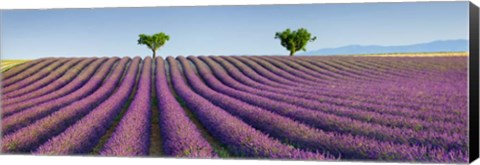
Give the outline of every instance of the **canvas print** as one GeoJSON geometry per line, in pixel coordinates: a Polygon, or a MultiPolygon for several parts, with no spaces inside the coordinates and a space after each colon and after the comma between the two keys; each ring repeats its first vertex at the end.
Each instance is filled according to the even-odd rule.
{"type": "Polygon", "coordinates": [[[374,3],[172,7],[65,9],[33,10],[1,10],[1,154],[194,158],[225,159],[268,159],[332,161],[430,162],[453,163],[465,163],[469,162],[468,116],[469,2],[420,2],[416,3],[374,3]]]}

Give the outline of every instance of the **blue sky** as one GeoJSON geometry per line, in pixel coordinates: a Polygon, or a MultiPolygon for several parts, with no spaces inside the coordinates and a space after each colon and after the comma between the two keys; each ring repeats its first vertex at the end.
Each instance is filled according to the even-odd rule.
{"type": "Polygon", "coordinates": [[[421,3],[374,3],[350,4],[281,5],[239,6],[181,7],[119,8],[30,10],[7,10],[1,11],[1,51],[2,59],[30,59],[51,56],[59,57],[100,56],[148,56],[152,52],[142,45],[137,45],[138,34],[142,33],[151,34],[158,32],[165,32],[172,38],[156,53],[161,56],[172,55],[253,55],[288,54],[287,50],[280,45],[280,41],[274,39],[274,34],[287,28],[296,29],[301,27],[306,28],[317,37],[316,41],[308,44],[307,50],[312,50],[350,45],[405,45],[439,40],[458,39],[468,39],[468,2],[426,2],[421,3]]]}

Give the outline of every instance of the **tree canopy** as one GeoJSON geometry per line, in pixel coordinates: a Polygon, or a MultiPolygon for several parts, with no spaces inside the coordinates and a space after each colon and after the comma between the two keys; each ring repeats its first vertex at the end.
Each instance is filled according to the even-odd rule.
{"type": "Polygon", "coordinates": [[[275,39],[280,39],[281,43],[281,45],[290,51],[290,56],[293,56],[298,50],[306,51],[306,46],[308,42],[312,42],[316,40],[316,36],[311,37],[313,36],[306,30],[307,29],[301,28],[296,31],[291,31],[289,28],[282,32],[277,32],[275,35],[275,39]]]}
{"type": "Polygon", "coordinates": [[[162,32],[151,35],[141,34],[139,35],[138,44],[141,45],[145,45],[150,49],[152,50],[152,56],[154,59],[156,55],[156,51],[166,43],[170,38],[169,36],[162,32]]]}

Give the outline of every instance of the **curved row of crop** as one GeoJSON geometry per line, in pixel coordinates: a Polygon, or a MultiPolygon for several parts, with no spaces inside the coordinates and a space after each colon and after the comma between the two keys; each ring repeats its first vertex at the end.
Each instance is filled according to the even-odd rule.
{"type": "Polygon", "coordinates": [[[352,62],[352,60],[346,59],[337,59],[335,60],[330,60],[332,65],[338,66],[342,71],[346,71],[354,74],[359,75],[370,78],[370,79],[377,80],[385,81],[408,80],[409,76],[408,75],[404,75],[398,74],[395,72],[392,73],[383,71],[378,68],[365,65],[362,62],[358,61],[352,62]],[[345,67],[348,66],[350,67],[345,67]]]}
{"type": "Polygon", "coordinates": [[[17,74],[17,75],[4,80],[2,80],[2,88],[5,88],[15,83],[31,76],[37,73],[38,70],[42,69],[42,68],[51,64],[60,59],[48,59],[39,63],[24,71],[17,74]]]}
{"type": "Polygon", "coordinates": [[[92,58],[89,58],[83,60],[74,66],[68,68],[63,73],[59,70],[58,70],[41,80],[31,84],[28,86],[21,89],[16,90],[4,95],[5,96],[2,100],[2,107],[6,107],[6,106],[24,101],[38,97],[47,94],[56,90],[65,85],[75,78],[79,73],[93,61],[96,59],[92,58]]]}
{"type": "MultiPolygon", "coordinates": [[[[363,103],[359,102],[354,102],[358,105],[353,106],[354,108],[358,108],[365,109],[369,111],[375,110],[379,112],[384,113],[385,109],[393,115],[407,115],[410,117],[419,117],[415,115],[421,115],[420,117],[424,115],[427,115],[426,117],[423,117],[423,119],[430,118],[434,120],[438,120],[436,118],[430,117],[429,118],[428,113],[426,114],[416,112],[416,111],[400,109],[397,108],[391,111],[391,107],[388,107],[388,109],[382,107],[374,104],[363,103]]],[[[290,94],[300,96],[304,98],[317,100],[321,100],[323,102],[327,101],[327,103],[332,104],[336,104],[342,106],[349,106],[350,104],[351,103],[347,100],[333,97],[322,97],[321,94],[307,94],[305,90],[295,90],[291,92],[290,93],[290,94]]],[[[246,70],[248,71],[243,71],[243,73],[248,74],[252,77],[255,78],[253,74],[255,73],[250,70],[250,71],[246,70]]],[[[288,86],[283,85],[285,86],[280,86],[280,92],[284,89],[288,89],[288,86]]],[[[239,67],[239,64],[237,62],[237,66],[240,69],[250,69],[247,67],[239,67]]],[[[454,120],[455,121],[459,121],[454,119],[459,118],[457,117],[448,117],[448,116],[445,118],[449,118],[454,120]]],[[[436,113],[432,112],[431,115],[437,115],[434,117],[442,117],[436,113]]],[[[264,84],[267,86],[260,86],[260,88],[269,88],[267,87],[271,84],[264,84]]],[[[329,93],[326,89],[323,93],[329,93]]],[[[272,92],[277,92],[274,88],[272,92]]],[[[215,59],[219,58],[213,57],[211,58],[215,59]]],[[[443,121],[443,118],[441,118],[440,121],[443,121]]],[[[436,124],[435,127],[439,127],[436,124]]],[[[345,94],[349,94],[347,93],[342,93],[345,94]]],[[[463,127],[463,124],[462,126],[459,127],[463,127]]],[[[262,82],[265,83],[265,81],[262,82]]]]}
{"type": "MultiPolygon", "coordinates": [[[[450,108],[446,111],[443,111],[445,107],[431,107],[427,108],[430,109],[433,111],[440,112],[436,109],[440,109],[440,111],[451,113],[449,116],[445,116],[451,120],[455,120],[455,118],[464,116],[463,114],[457,115],[458,114],[457,112],[459,111],[454,112],[448,111],[451,109],[456,109],[454,108],[450,108]]],[[[335,92],[323,91],[326,93],[333,93],[331,94],[338,93],[346,93],[346,95],[357,95],[352,92],[359,89],[348,89],[350,90],[346,90],[346,92],[335,92]]],[[[387,82],[386,82],[376,85],[375,83],[374,87],[376,87],[375,95],[376,93],[378,96],[378,92],[377,91],[384,88],[381,88],[379,89],[379,85],[388,84],[390,84],[387,82]]],[[[430,117],[422,117],[425,118],[432,118],[434,119],[439,117],[439,118],[444,119],[440,117],[441,115],[436,115],[438,116],[430,117]]],[[[393,88],[399,85],[395,84],[393,86],[389,86],[386,88],[393,88]]],[[[441,103],[442,106],[445,106],[448,101],[446,101],[441,103]]],[[[418,85],[418,82],[419,81],[414,81],[417,82],[417,83],[411,82],[412,83],[415,85],[418,85]]],[[[342,83],[342,85],[347,86],[349,86],[351,85],[347,84],[342,83]]],[[[359,84],[352,84],[351,86],[355,86],[359,84]]],[[[425,109],[427,107],[421,107],[421,109],[425,109]]],[[[465,88],[463,84],[463,87],[460,87],[460,89],[465,88]]],[[[396,92],[390,91],[390,93],[394,93],[396,92]]],[[[397,100],[402,98],[397,97],[397,100]]],[[[365,93],[371,93],[369,92],[362,92],[365,93]]],[[[412,108],[415,109],[420,109],[418,108],[412,108]]],[[[461,98],[464,100],[465,100],[465,98],[461,98]]],[[[450,93],[452,92],[448,92],[446,93],[450,93]]],[[[437,113],[433,113],[431,114],[435,114],[437,113]]],[[[431,86],[427,86],[430,87],[431,89],[431,86]]],[[[367,96],[366,96],[367,98],[369,97],[367,96]]],[[[444,87],[446,86],[441,86],[444,87]]]]}
{"type": "Polygon", "coordinates": [[[53,113],[36,121],[29,125],[13,133],[8,135],[2,139],[2,150],[8,152],[28,152],[33,150],[48,139],[60,133],[76,121],[84,116],[110,96],[114,91],[120,81],[126,66],[130,59],[131,58],[125,57],[119,63],[113,70],[110,76],[106,78],[105,83],[91,94],[82,99],[72,103],[69,105],[59,109],[53,113]]]}
{"type": "MultiPolygon", "coordinates": [[[[238,60],[242,62],[249,67],[245,68],[252,69],[255,71],[250,73],[257,73],[264,77],[263,80],[266,78],[271,81],[280,83],[286,85],[291,86],[286,88],[288,89],[293,88],[303,91],[301,92],[306,92],[310,93],[311,92],[314,94],[321,94],[326,90],[330,90],[329,87],[331,86],[327,86],[327,88],[320,88],[318,87],[322,84],[316,84],[316,86],[304,85],[306,84],[299,83],[295,83],[295,75],[289,75],[287,73],[283,72],[279,72],[280,70],[278,69],[272,70],[273,66],[267,67],[258,64],[253,61],[251,61],[246,58],[224,57],[222,58],[224,58],[231,61],[232,60],[238,60]],[[284,77],[288,75],[290,77],[294,77],[290,79],[284,77]]],[[[239,62],[235,62],[235,66],[239,64],[239,62]]],[[[360,93],[362,92],[355,92],[355,94],[360,93]]],[[[342,83],[344,82],[340,82],[338,83],[342,83]]]]}
{"type": "MultiPolygon", "coordinates": [[[[285,77],[289,74],[298,77],[297,79],[298,81],[298,78],[302,78],[308,81],[315,83],[323,80],[316,77],[305,74],[298,70],[293,69],[289,66],[279,61],[278,61],[274,58],[251,57],[248,58],[251,59],[251,60],[264,65],[274,71],[279,72],[281,76],[285,77]],[[287,74],[281,73],[280,71],[284,71],[287,73],[287,74]],[[273,67],[271,66],[269,65],[273,65],[273,67]]],[[[357,80],[379,82],[383,81],[374,78],[372,79],[371,75],[359,72],[351,72],[351,69],[348,76],[353,77],[357,80]]],[[[324,64],[324,66],[331,66],[337,68],[335,69],[339,69],[340,68],[333,64],[332,65],[330,61],[322,61],[324,64]]],[[[322,81],[324,82],[328,84],[332,83],[332,81],[322,81]]],[[[306,85],[310,85],[310,83],[308,84],[305,83],[306,85]]]]}
{"type": "Polygon", "coordinates": [[[276,67],[277,66],[267,61],[258,58],[244,57],[235,57],[233,58],[249,60],[258,64],[271,71],[275,73],[279,76],[291,82],[295,82],[298,84],[303,84],[303,85],[315,87],[316,86],[320,86],[330,83],[325,81],[315,79],[314,77],[303,74],[299,75],[293,74],[290,72],[293,70],[282,70],[286,68],[281,69],[276,67]]]}
{"type": "Polygon", "coordinates": [[[362,79],[359,79],[357,75],[357,77],[350,75],[340,72],[336,72],[328,69],[326,68],[321,68],[315,65],[309,63],[308,61],[298,60],[293,61],[293,58],[279,58],[271,57],[271,58],[279,61],[284,63],[290,67],[292,68],[313,76],[320,78],[324,75],[328,75],[333,78],[329,78],[328,81],[332,81],[339,82],[344,81],[363,82],[367,80],[368,80],[368,78],[362,77],[362,79]]]}
{"type": "Polygon", "coordinates": [[[2,107],[2,116],[5,118],[13,114],[20,112],[25,109],[51,100],[56,99],[73,92],[83,86],[92,76],[97,71],[98,67],[102,65],[107,59],[103,58],[94,61],[94,62],[88,65],[90,66],[77,75],[69,74],[68,77],[74,77],[74,79],[68,82],[66,81],[59,81],[60,85],[56,85],[52,87],[58,87],[54,89],[48,87],[46,88],[42,88],[38,90],[39,93],[43,93],[43,95],[20,102],[12,104],[8,104],[2,107]]]}
{"type": "MultiPolygon", "coordinates": [[[[354,95],[351,93],[358,94],[362,94],[364,95],[370,93],[375,92],[376,95],[381,94],[378,92],[382,92],[388,95],[387,96],[391,95],[394,97],[391,99],[396,99],[394,98],[398,96],[402,96],[403,95],[398,95],[387,90],[390,89],[394,89],[396,88],[391,88],[402,84],[396,83],[391,83],[387,81],[379,84],[376,84],[376,86],[373,86],[369,84],[364,84],[366,85],[360,87],[361,84],[356,83],[352,84],[354,86],[347,85],[343,85],[343,87],[355,87],[358,89],[354,90],[347,88],[346,89],[350,91],[350,95],[354,95]],[[382,90],[378,90],[379,85],[384,86],[385,84],[387,85],[384,89],[383,87],[382,90]],[[368,92],[366,91],[365,91],[364,87],[370,87],[368,88],[374,87],[376,88],[371,89],[370,88],[368,92]],[[392,84],[393,85],[388,85],[390,84],[392,84]]],[[[409,82],[414,83],[415,81],[413,80],[409,80],[411,81],[406,81],[409,82]]],[[[340,82],[341,84],[346,83],[344,82],[340,82]]],[[[432,80],[428,81],[426,82],[432,82],[432,80]]],[[[408,101],[412,101],[414,100],[410,100],[408,101]]],[[[399,99],[397,98],[396,98],[397,100],[399,99]]],[[[401,82],[404,83],[406,82],[401,82]]],[[[424,103],[423,101],[422,104],[424,103]]]]}
{"type": "Polygon", "coordinates": [[[48,66],[41,69],[36,73],[29,77],[17,82],[16,83],[2,89],[2,91],[4,95],[2,96],[7,96],[8,93],[26,87],[26,86],[41,80],[41,79],[49,76],[46,76],[54,72],[53,71],[57,70],[64,71],[70,67],[74,64],[80,60],[78,59],[70,59],[66,58],[68,59],[61,59],[55,62],[48,66]],[[64,65],[63,66],[64,63],[68,63],[64,65]]]}
{"type": "MultiPolygon", "coordinates": [[[[273,114],[289,111],[284,108],[289,106],[280,102],[274,102],[257,97],[249,97],[257,100],[248,99],[248,94],[243,94],[234,90],[222,90],[218,82],[214,85],[209,85],[219,91],[215,92],[207,87],[195,74],[189,65],[190,65],[183,57],[178,57],[183,66],[186,77],[192,88],[218,106],[252,124],[255,128],[260,129],[280,139],[287,139],[296,142],[304,147],[310,147],[314,146],[321,147],[316,149],[327,149],[326,151],[337,153],[341,153],[342,158],[359,159],[395,160],[440,161],[433,155],[442,154],[446,154],[450,152],[456,153],[460,151],[447,151],[437,148],[421,150],[422,146],[409,146],[383,142],[356,136],[344,135],[336,133],[329,133],[313,129],[286,118],[273,114]],[[250,103],[257,102],[253,105],[259,106],[267,110],[262,110],[241,102],[246,101],[250,103]],[[234,97],[242,101],[235,100],[229,97],[234,97]],[[306,141],[294,141],[298,139],[303,139],[306,141]],[[309,139],[305,139],[306,136],[315,138],[309,139]],[[355,143],[353,146],[349,146],[353,142],[355,143]],[[355,144],[361,144],[363,146],[357,146],[355,144]]],[[[212,83],[215,79],[213,75],[207,75],[201,75],[207,83],[212,83]]],[[[449,160],[451,161],[461,161],[460,160],[449,160]]],[[[317,115],[317,118],[323,116],[317,115]]]]}
{"type": "MultiPolygon", "coordinates": [[[[265,109],[297,120],[298,121],[306,123],[323,130],[342,133],[365,136],[379,140],[382,140],[410,144],[414,145],[421,144],[428,146],[440,146],[449,149],[462,149],[466,148],[466,137],[463,139],[458,139],[457,136],[446,136],[449,134],[427,133],[398,129],[392,129],[364,122],[352,120],[346,118],[340,117],[317,111],[316,112],[290,104],[286,104],[285,100],[277,101],[256,96],[251,94],[251,92],[255,93],[255,90],[245,91],[228,88],[215,78],[199,60],[192,58],[194,63],[197,67],[201,76],[209,86],[218,92],[226,95],[265,109]]],[[[231,104],[226,104],[222,106],[230,106],[223,109],[235,109],[235,107],[241,107],[242,109],[246,109],[247,105],[243,105],[231,106],[231,104]]],[[[211,99],[218,99],[219,102],[227,100],[223,97],[219,96],[212,96],[211,99]]],[[[219,72],[219,68],[213,68],[213,72],[219,72]]],[[[225,80],[229,77],[226,76],[219,76],[225,80]]],[[[228,84],[235,84],[235,81],[229,81],[228,84]]],[[[195,87],[196,83],[191,86],[195,87]]],[[[182,57],[179,58],[182,62],[182,57]]]]}
{"type": "Polygon", "coordinates": [[[138,73],[141,60],[139,57],[135,57],[128,68],[121,84],[115,92],[108,99],[103,102],[84,117],[68,128],[59,135],[52,138],[38,148],[35,152],[37,154],[60,155],[83,154],[90,153],[103,135],[105,134],[112,124],[115,118],[120,112],[134,89],[135,84],[138,73]]]}
{"type": "Polygon", "coordinates": [[[3,136],[7,135],[36,121],[56,111],[61,108],[66,106],[72,103],[89,95],[96,90],[102,85],[103,81],[108,75],[112,66],[120,59],[115,57],[108,60],[93,76],[89,77],[87,82],[77,90],[57,98],[47,101],[24,110],[2,119],[2,134],[3,136]]]}
{"type": "MultiPolygon", "coordinates": [[[[279,58],[283,58],[281,57],[276,57],[279,58]]],[[[386,82],[382,82],[382,84],[384,83],[386,82]]],[[[345,86],[343,87],[347,87],[349,86],[345,86]]],[[[354,92],[356,91],[351,91],[354,92]]],[[[310,60],[309,62],[311,62],[310,60]]],[[[356,93],[358,93],[357,91],[356,93]]]]}
{"type": "MultiPolygon", "coordinates": [[[[448,91],[444,90],[452,85],[456,85],[449,82],[444,82],[434,79],[425,79],[426,83],[424,82],[419,82],[418,77],[417,80],[409,79],[405,79],[398,83],[391,83],[387,81],[370,87],[376,87],[375,92],[376,96],[374,95],[368,96],[363,98],[376,97],[380,99],[385,99],[381,97],[391,97],[395,101],[397,105],[405,106],[405,104],[409,104],[411,102],[415,102],[422,101],[421,104],[426,105],[433,104],[431,103],[437,104],[431,108],[434,111],[439,108],[442,109],[445,104],[452,101],[439,101],[438,99],[432,98],[432,99],[436,99],[433,102],[424,102],[425,98],[415,97],[415,101],[412,100],[412,95],[408,95],[402,98],[411,98],[406,102],[398,102],[403,99],[397,95],[393,97],[390,95],[396,91],[388,91],[388,89],[395,89],[395,87],[406,86],[402,84],[412,84],[408,87],[415,87],[425,83],[425,88],[431,89],[435,85],[431,82],[441,84],[441,88],[436,89],[432,91],[438,91],[436,92],[444,94],[437,97],[439,98],[443,98],[446,96],[445,93],[454,93],[459,90],[455,89],[448,91]],[[381,91],[387,95],[379,95],[380,90],[378,89],[379,85],[385,85],[391,84],[391,85],[383,87],[381,91]],[[449,84],[450,86],[445,86],[445,84],[449,84]]],[[[437,77],[447,77],[452,80],[458,81],[456,84],[463,84],[458,87],[458,89],[463,90],[465,89],[465,85],[464,81],[459,81],[459,80],[467,78],[466,76],[458,75],[459,71],[449,75],[437,75],[437,77]],[[458,76],[456,77],[448,77],[451,75],[458,76]]],[[[356,95],[351,93],[356,89],[350,89],[348,95],[356,95]]],[[[459,100],[465,100],[465,97],[463,97],[459,100]]],[[[415,89],[410,89],[411,92],[415,91],[415,89]]],[[[434,94],[429,91],[431,96],[434,94]]],[[[404,93],[407,91],[403,91],[400,93],[404,93]]],[[[371,93],[369,92],[363,92],[366,93],[371,93]]],[[[425,108],[424,106],[420,108],[425,108]]]]}
{"type": "Polygon", "coordinates": [[[279,159],[283,158],[296,159],[313,159],[322,160],[327,158],[322,154],[318,154],[302,151],[283,144],[277,141],[251,127],[237,118],[232,116],[219,107],[214,105],[204,98],[191,90],[181,75],[178,65],[172,57],[167,58],[169,64],[169,68],[173,86],[180,97],[185,101],[187,106],[196,116],[212,135],[225,145],[229,151],[237,156],[245,157],[268,158],[275,158],[279,159]]]}
{"type": "MultiPolygon", "coordinates": [[[[371,86],[371,83],[367,83],[366,86],[358,86],[362,84],[360,84],[355,82],[350,85],[344,85],[340,87],[345,88],[351,92],[351,94],[349,95],[356,94],[360,94],[365,95],[370,93],[373,91],[377,92],[374,94],[378,95],[382,92],[386,94],[386,96],[392,97],[398,97],[398,94],[394,93],[392,93],[389,91],[384,91],[378,90],[378,85],[383,85],[387,83],[387,85],[389,81],[381,81],[381,83],[377,84],[374,85],[376,86],[371,86]],[[352,87],[356,88],[356,90],[352,90],[352,89],[347,87],[352,87]],[[370,91],[365,91],[365,89],[367,89],[370,91]],[[369,87],[370,88],[365,88],[365,87],[369,87]]],[[[269,64],[263,63],[267,70],[271,71],[273,73],[278,75],[278,76],[286,78],[287,77],[291,77],[290,80],[294,79],[296,77],[297,79],[302,77],[298,77],[296,74],[292,74],[287,72],[282,72],[282,70],[274,65],[270,65],[267,67],[265,66],[269,64]]],[[[300,83],[296,83],[296,86],[301,86],[304,88],[313,88],[308,85],[310,84],[304,84],[302,85],[303,82],[298,82],[300,83]]],[[[393,80],[393,85],[397,85],[399,83],[394,81],[393,80]]],[[[356,76],[355,74],[351,74],[348,76],[356,76]]],[[[316,63],[312,62],[312,64],[319,65],[316,63]]],[[[325,67],[325,65],[324,65],[320,65],[318,66],[325,67]]],[[[390,89],[390,85],[388,88],[382,88],[385,89],[390,89]]],[[[344,82],[340,82],[341,84],[346,83],[344,82]]],[[[361,75],[360,78],[364,78],[361,75]]],[[[326,90],[323,87],[322,90],[326,90]]],[[[408,100],[411,101],[416,102],[413,100],[408,100]]],[[[337,83],[339,82],[335,82],[333,83],[337,83]]],[[[338,88],[338,86],[335,87],[338,88]]],[[[321,61],[324,62],[326,61],[321,61]]],[[[321,88],[316,88],[319,89],[321,88]]]]}
{"type": "MultiPolygon", "coordinates": [[[[379,123],[388,126],[392,126],[396,127],[401,126],[405,126],[418,129],[419,125],[423,127],[425,122],[417,122],[411,123],[411,118],[388,117],[384,114],[366,112],[356,109],[350,109],[333,105],[316,102],[295,97],[291,97],[296,93],[286,93],[278,92],[282,89],[268,89],[266,85],[256,89],[249,87],[252,85],[242,84],[242,82],[238,82],[232,78],[226,73],[222,72],[223,68],[221,68],[208,58],[200,58],[203,60],[210,66],[213,73],[225,84],[238,90],[275,100],[295,105],[313,110],[322,111],[328,113],[351,118],[372,123],[379,123]]],[[[420,136],[425,136],[421,138],[427,141],[431,139],[437,139],[440,135],[444,140],[452,141],[449,143],[458,143],[459,138],[466,138],[463,136],[446,136],[444,132],[448,132],[448,130],[443,130],[441,134],[430,131],[416,130],[414,131],[409,131],[409,134],[401,133],[406,136],[397,136],[400,134],[392,135],[395,138],[412,138],[420,136]]],[[[195,64],[199,63],[195,57],[189,57],[195,64]]],[[[234,73],[231,68],[227,67],[226,70],[229,70],[234,73]]],[[[198,69],[204,69],[202,66],[198,69]]],[[[447,125],[451,123],[443,123],[447,125]]],[[[392,131],[388,131],[384,133],[391,132],[392,131]]],[[[238,73],[234,75],[238,76],[238,73]]]]}
{"type": "Polygon", "coordinates": [[[413,74],[420,74],[426,76],[434,75],[442,71],[437,69],[445,67],[449,67],[452,65],[439,65],[437,64],[447,62],[448,64],[452,64],[456,67],[465,67],[466,61],[466,57],[438,57],[434,58],[428,57],[414,57],[416,58],[409,57],[387,58],[372,57],[366,60],[370,61],[368,62],[374,63],[379,66],[383,66],[385,68],[397,71],[402,72],[413,74]],[[410,61],[416,61],[413,63],[410,61]],[[427,68],[429,70],[423,70],[427,68]]]}
{"type": "Polygon", "coordinates": [[[30,65],[38,70],[13,69],[11,73],[17,72],[16,76],[10,76],[8,81],[13,84],[3,88],[8,97],[2,100],[2,151],[11,153],[30,152],[53,155],[80,154],[91,153],[94,147],[102,146],[100,155],[133,156],[145,156],[149,154],[151,131],[151,98],[152,80],[154,80],[159,107],[160,128],[162,148],[165,155],[179,157],[218,157],[214,150],[199,129],[193,122],[198,122],[217,141],[233,155],[239,157],[304,159],[351,159],[438,162],[464,162],[468,159],[466,122],[462,120],[466,115],[465,76],[463,62],[459,59],[442,58],[438,60],[422,58],[417,62],[410,58],[400,58],[398,63],[383,58],[380,63],[373,57],[358,58],[328,57],[323,58],[241,57],[191,57],[167,58],[168,68],[161,58],[154,59],[156,65],[152,65],[152,59],[147,57],[144,61],[139,74],[140,58],[135,58],[126,71],[129,58],[73,59],[47,59],[30,65]],[[189,110],[185,111],[175,97],[175,92],[189,110]],[[133,92],[137,77],[139,77],[137,92],[133,92]],[[118,125],[114,124],[115,117],[121,117],[118,125]],[[130,95],[134,97],[132,104],[128,104],[130,95]],[[168,84],[169,75],[173,83],[168,84]],[[107,130],[113,131],[111,137],[107,130]],[[56,72],[47,72],[56,68],[56,72]],[[108,140],[105,144],[101,138],[108,140]],[[127,110],[123,116],[123,109],[127,110]]]}
{"type": "Polygon", "coordinates": [[[101,155],[112,156],[146,156],[149,150],[150,136],[151,103],[150,104],[151,94],[152,60],[149,56],[144,61],[137,91],[134,98],[127,111],[116,128],[112,136],[105,145],[101,152],[101,155]]]}
{"type": "Polygon", "coordinates": [[[213,150],[209,143],[202,137],[200,132],[186,114],[181,106],[174,97],[170,91],[170,87],[169,87],[163,59],[157,57],[156,62],[156,75],[155,79],[156,85],[156,91],[158,99],[160,114],[160,125],[163,142],[164,151],[166,155],[178,157],[216,157],[217,155],[213,150]]]}
{"type": "Polygon", "coordinates": [[[51,59],[52,58],[42,58],[40,59],[39,59],[27,62],[20,65],[16,66],[13,68],[3,73],[2,74],[2,81],[8,80],[9,79],[26,70],[33,67],[34,66],[44,61],[51,59]]]}
{"type": "Polygon", "coordinates": [[[347,65],[353,65],[357,66],[356,68],[361,70],[362,71],[368,71],[382,75],[392,75],[391,79],[392,78],[396,76],[403,78],[414,78],[411,73],[407,72],[403,72],[400,70],[394,70],[390,68],[385,65],[380,65],[371,61],[367,59],[360,59],[353,58],[349,59],[341,59],[341,61],[347,63],[347,65]]]}
{"type": "MultiPolygon", "coordinates": [[[[399,112],[390,110],[395,115],[401,115],[404,110],[399,108],[388,105],[384,105],[376,103],[366,102],[363,100],[350,100],[346,97],[339,97],[339,93],[348,96],[348,91],[335,91],[323,90],[320,92],[312,93],[311,90],[292,88],[288,85],[278,85],[271,81],[266,80],[262,80],[263,77],[261,75],[257,75],[254,71],[249,68],[242,65],[234,61],[230,60],[234,66],[229,66],[231,65],[218,57],[210,57],[215,60],[224,66],[227,71],[241,81],[248,84],[248,85],[257,87],[260,89],[269,89],[273,92],[288,92],[288,94],[303,98],[308,99],[315,101],[326,102],[330,104],[335,104],[341,106],[348,106],[356,108],[365,109],[370,109],[374,108],[379,109],[383,113],[382,107],[386,106],[390,109],[393,108],[396,110],[400,110],[399,112]],[[237,67],[244,74],[249,78],[243,78],[240,73],[235,73],[235,67],[237,67]],[[257,83],[248,79],[256,80],[260,83],[257,83]]],[[[457,121],[458,116],[448,117],[452,115],[443,116],[435,111],[431,112],[427,111],[428,114],[417,113],[412,116],[419,115],[424,119],[443,121],[450,119],[456,121],[457,121]]],[[[411,111],[406,111],[407,114],[411,112],[416,113],[411,111]]],[[[439,108],[437,107],[432,107],[428,109],[439,108]]],[[[420,109],[417,107],[412,107],[415,109],[420,109]]],[[[318,88],[321,89],[326,89],[324,88],[318,88]]],[[[199,57],[203,59],[205,58],[199,57]]]]}

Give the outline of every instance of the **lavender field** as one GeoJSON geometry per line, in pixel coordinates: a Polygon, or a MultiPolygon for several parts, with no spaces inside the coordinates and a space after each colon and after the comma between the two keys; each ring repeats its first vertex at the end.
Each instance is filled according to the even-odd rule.
{"type": "Polygon", "coordinates": [[[73,58],[44,58],[30,61],[16,66],[2,73],[1,104],[1,152],[11,154],[134,156],[216,158],[330,160],[373,160],[407,162],[468,162],[468,113],[467,100],[468,56],[394,57],[359,56],[299,56],[295,57],[273,56],[181,56],[153,59],[149,57],[73,58]]]}

